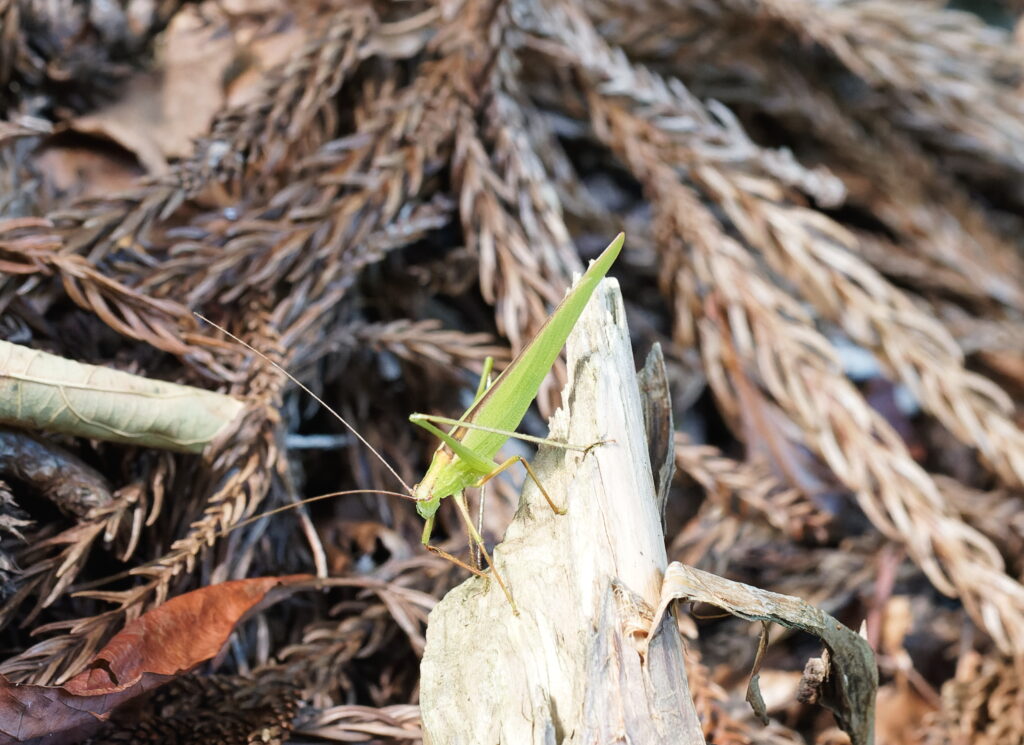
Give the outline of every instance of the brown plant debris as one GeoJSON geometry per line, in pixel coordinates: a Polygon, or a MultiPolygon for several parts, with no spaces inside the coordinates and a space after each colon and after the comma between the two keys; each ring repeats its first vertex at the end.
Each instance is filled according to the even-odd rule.
{"type": "MultiPolygon", "coordinates": [[[[932,0],[474,0],[198,0],[0,0],[0,372],[6,430],[0,433],[0,671],[12,684],[59,685],[75,679],[120,630],[187,592],[231,580],[318,572],[324,592],[298,594],[237,627],[224,655],[117,714],[109,738],[130,744],[158,741],[154,723],[167,718],[166,743],[192,726],[226,742],[338,739],[355,742],[420,742],[418,668],[430,609],[463,573],[420,549],[421,521],[405,499],[370,493],[302,505],[265,519],[249,518],[322,492],[398,487],[381,462],[274,369],[192,315],[199,312],[286,368],[348,419],[409,484],[417,481],[435,444],[408,425],[412,410],[456,417],[468,405],[488,355],[500,370],[541,324],[580,268],[622,228],[628,247],[612,272],[622,288],[638,360],[659,343],[671,391],[652,421],[669,557],[813,604],[880,644],[880,734],[920,743],[1020,741],[1018,679],[1024,664],[1024,252],[1024,69],[1019,2],[988,3],[985,17],[932,0]],[[117,397],[80,402],[110,374],[205,391],[202,401],[162,412],[201,420],[203,402],[234,400],[237,415],[178,452],[99,436],[131,419],[117,397]],[[70,380],[12,363],[12,349],[82,365],[70,380]],[[31,386],[51,405],[32,421],[21,415],[31,386]],[[907,712],[934,709],[944,703],[923,729],[907,712]]],[[[690,682],[709,739],[730,743],[835,742],[839,736],[792,695],[812,650],[793,633],[773,634],[760,667],[768,728],[754,722],[741,700],[756,646],[738,622],[696,615],[681,621],[700,657],[690,682]]],[[[492,482],[479,521],[488,543],[500,541],[518,503],[511,472],[492,482]]],[[[542,436],[568,373],[559,362],[522,428],[542,436]]],[[[456,520],[441,509],[435,534],[445,551],[466,555],[456,520]]]]}
{"type": "Polygon", "coordinates": [[[0,742],[15,743],[42,737],[56,741],[71,741],[88,733],[109,716],[113,708],[177,675],[189,671],[217,654],[240,619],[261,603],[271,602],[268,596],[274,590],[295,586],[310,578],[298,577],[241,580],[206,587],[173,598],[128,624],[88,663],[83,671],[59,687],[11,684],[4,678],[0,679],[3,692],[0,702],[0,742]]]}
{"type": "Polygon", "coordinates": [[[805,691],[805,702],[821,704],[834,713],[841,728],[849,735],[853,745],[871,745],[874,741],[874,700],[877,690],[877,671],[873,653],[865,640],[827,614],[793,597],[767,592],[739,583],[729,581],[675,562],[666,569],[659,606],[650,628],[658,629],[663,616],[675,600],[687,600],[705,603],[749,621],[760,621],[763,625],[757,654],[747,696],[756,714],[767,724],[767,713],[757,682],[770,622],[812,633],[820,639],[826,650],[820,668],[813,677],[806,672],[802,684],[805,691]]]}
{"type": "Polygon", "coordinates": [[[927,718],[923,742],[929,745],[945,745],[965,740],[978,745],[1018,742],[1024,738],[1024,688],[1021,684],[1021,669],[1008,661],[969,652],[960,658],[955,676],[942,686],[942,709],[927,718]]]}

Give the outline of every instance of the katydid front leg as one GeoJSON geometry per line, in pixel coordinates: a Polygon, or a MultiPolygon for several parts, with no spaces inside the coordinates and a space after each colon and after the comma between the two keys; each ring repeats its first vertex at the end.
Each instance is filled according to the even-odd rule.
{"type": "Polygon", "coordinates": [[[512,438],[540,445],[546,445],[586,453],[598,446],[610,443],[612,440],[603,440],[587,445],[568,443],[552,439],[528,435],[513,431],[486,426],[463,420],[428,414],[414,413],[409,416],[409,421],[426,429],[436,436],[437,428],[427,428],[424,423],[432,423],[452,425],[458,429],[472,430],[502,436],[506,439],[512,438]]]}

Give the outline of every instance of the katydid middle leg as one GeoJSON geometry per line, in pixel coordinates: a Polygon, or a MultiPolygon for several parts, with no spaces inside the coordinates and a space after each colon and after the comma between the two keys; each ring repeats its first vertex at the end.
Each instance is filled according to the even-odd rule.
{"type": "Polygon", "coordinates": [[[524,466],[528,474],[540,490],[549,505],[554,512],[559,515],[563,515],[567,513],[567,508],[557,506],[539,479],[527,460],[521,456],[516,455],[509,458],[500,464],[497,464],[496,468],[481,478],[474,486],[482,489],[486,483],[518,462],[524,466]]]}

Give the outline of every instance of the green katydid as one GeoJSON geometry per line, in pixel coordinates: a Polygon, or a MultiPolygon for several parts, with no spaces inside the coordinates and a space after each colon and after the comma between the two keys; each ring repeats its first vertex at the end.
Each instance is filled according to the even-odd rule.
{"type": "MultiPolygon", "coordinates": [[[[417,512],[426,520],[421,541],[430,550],[477,574],[483,574],[429,543],[436,513],[443,498],[453,497],[472,541],[484,557],[496,580],[514,609],[515,604],[508,589],[494,565],[470,516],[463,491],[471,487],[479,487],[516,463],[522,463],[554,512],[564,515],[565,509],[557,506],[538,479],[527,461],[516,455],[498,464],[493,459],[509,437],[576,450],[587,451],[596,445],[581,446],[523,435],[515,432],[598,284],[605,276],[621,251],[625,235],[620,233],[588,269],[548,318],[534,337],[496,379],[488,385],[490,360],[486,366],[473,402],[459,420],[414,412],[409,419],[441,440],[430,465],[421,481],[412,489],[388,466],[408,492],[407,496],[416,500],[417,512]],[[447,433],[436,425],[452,426],[447,433]]],[[[364,444],[376,453],[351,425],[280,366],[270,362],[325,407],[364,444]]]]}
{"type": "MultiPolygon", "coordinates": [[[[578,446],[525,436],[515,432],[599,282],[603,279],[621,251],[625,235],[620,233],[595,261],[548,318],[537,333],[490,386],[485,387],[487,370],[482,378],[476,399],[459,420],[415,413],[409,419],[439,438],[441,442],[424,477],[413,489],[417,511],[426,521],[422,537],[423,544],[428,546],[436,512],[443,498],[453,495],[472,539],[486,559],[496,579],[515,608],[514,603],[484,547],[482,538],[472,524],[463,494],[465,488],[482,486],[489,480],[516,463],[522,463],[554,512],[564,514],[565,510],[557,506],[538,479],[527,461],[520,456],[514,456],[499,464],[494,463],[495,455],[509,437],[574,449],[588,450],[590,446],[578,446]],[[447,434],[437,424],[454,426],[447,434]]],[[[436,548],[431,550],[451,558],[436,548]]]]}

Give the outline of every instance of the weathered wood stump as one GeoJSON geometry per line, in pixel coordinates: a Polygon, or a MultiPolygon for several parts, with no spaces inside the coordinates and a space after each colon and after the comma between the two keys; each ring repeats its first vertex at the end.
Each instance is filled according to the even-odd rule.
{"type": "Polygon", "coordinates": [[[627,743],[689,745],[704,743],[683,667],[682,646],[673,615],[668,614],[644,659],[639,644],[651,631],[652,609],[658,604],[666,558],[659,505],[654,491],[640,396],[621,297],[615,280],[604,280],[568,341],[569,382],[563,394],[563,406],[550,421],[550,437],[575,444],[611,440],[585,454],[543,446],[533,464],[552,497],[569,508],[565,516],[554,515],[533,483],[527,480],[518,512],[494,555],[521,612],[516,616],[496,584],[474,577],[450,592],[431,613],[421,671],[421,706],[426,743],[434,745],[516,745],[568,743],[627,743]]]}

